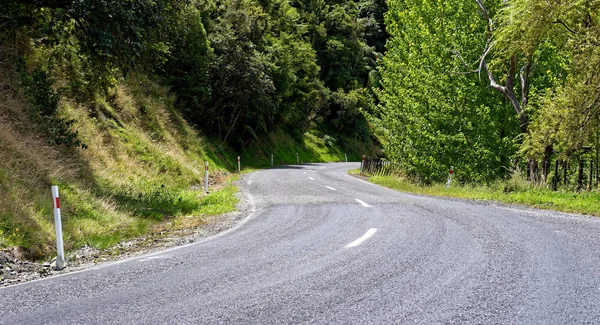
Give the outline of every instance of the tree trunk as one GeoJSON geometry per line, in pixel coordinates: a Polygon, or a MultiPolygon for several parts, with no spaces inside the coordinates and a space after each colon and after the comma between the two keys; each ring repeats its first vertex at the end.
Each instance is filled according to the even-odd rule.
{"type": "Polygon", "coordinates": [[[547,145],[549,146],[546,146],[544,151],[543,166],[543,181],[546,182],[549,171],[549,169],[551,165],[551,159],[554,152],[553,146],[551,145],[547,145]]]}
{"type": "Polygon", "coordinates": [[[557,190],[557,187],[559,179],[559,174],[558,176],[559,170],[559,161],[560,160],[556,159],[555,164],[555,168],[553,180],[552,185],[552,190],[555,191],[557,190]]]}
{"type": "Polygon", "coordinates": [[[528,104],[529,86],[529,78],[531,71],[531,66],[532,56],[529,56],[519,72],[521,90],[521,98],[519,99],[515,93],[515,81],[517,73],[517,65],[518,61],[515,53],[511,56],[509,64],[509,71],[506,77],[506,82],[504,86],[498,84],[494,75],[487,65],[486,57],[491,49],[493,41],[492,39],[494,31],[494,23],[489,14],[485,5],[482,0],[475,0],[479,7],[486,21],[487,25],[488,40],[483,52],[478,71],[485,70],[491,87],[504,95],[511,103],[518,116],[520,123],[520,129],[523,134],[527,133],[529,120],[527,115],[523,109],[528,104]]]}
{"type": "Polygon", "coordinates": [[[563,185],[566,189],[568,186],[568,158],[565,158],[564,162],[563,163],[563,185]]]}
{"type": "Polygon", "coordinates": [[[577,183],[577,190],[578,192],[582,190],[583,186],[584,170],[584,161],[581,157],[579,160],[578,176],[577,183]]]}
{"type": "Polygon", "coordinates": [[[529,163],[531,172],[531,180],[534,185],[537,186],[539,182],[539,173],[538,164],[537,160],[534,159],[530,159],[529,163]]]}
{"type": "Polygon", "coordinates": [[[592,159],[590,159],[589,172],[588,179],[589,177],[587,186],[588,190],[592,190],[593,186],[593,172],[594,160],[592,159]]]}
{"type": "Polygon", "coordinates": [[[599,178],[598,171],[598,165],[600,165],[600,161],[598,161],[598,136],[600,133],[600,132],[598,133],[596,133],[596,182],[594,185],[594,187],[598,187],[598,176],[599,178]]]}

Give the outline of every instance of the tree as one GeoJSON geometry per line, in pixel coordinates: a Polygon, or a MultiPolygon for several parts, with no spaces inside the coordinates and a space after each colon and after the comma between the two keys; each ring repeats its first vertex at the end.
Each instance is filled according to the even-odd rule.
{"type": "Polygon", "coordinates": [[[388,2],[390,10],[386,16],[387,31],[390,35],[383,67],[381,72],[383,89],[380,95],[381,103],[379,111],[385,126],[390,130],[390,138],[385,149],[388,156],[403,163],[410,175],[423,182],[442,181],[450,165],[456,166],[458,175],[464,180],[490,180],[503,174],[508,159],[515,151],[512,140],[515,135],[515,122],[506,112],[501,98],[494,96],[471,69],[465,70],[465,66],[471,67],[482,59],[480,49],[484,48],[488,38],[486,30],[476,15],[477,6],[476,2],[419,0],[401,0],[388,2]]]}
{"type": "Polygon", "coordinates": [[[531,131],[523,145],[523,152],[538,157],[544,154],[544,148],[554,146],[564,159],[572,153],[592,145],[597,146],[597,136],[600,125],[600,74],[598,69],[600,62],[600,1],[585,1],[557,2],[549,5],[533,0],[521,0],[516,2],[508,9],[518,13],[525,6],[531,8],[531,15],[539,15],[545,18],[536,24],[527,24],[526,17],[515,17],[512,28],[506,31],[507,36],[519,28],[525,31],[526,36],[519,46],[525,48],[531,47],[536,38],[545,40],[560,50],[560,55],[554,60],[564,62],[566,78],[561,78],[539,98],[539,111],[532,123],[531,131]]]}

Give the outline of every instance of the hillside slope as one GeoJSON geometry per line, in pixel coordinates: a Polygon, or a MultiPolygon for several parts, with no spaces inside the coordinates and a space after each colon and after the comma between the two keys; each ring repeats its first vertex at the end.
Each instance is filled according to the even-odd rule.
{"type": "Polygon", "coordinates": [[[232,210],[236,202],[233,172],[237,170],[236,156],[241,155],[244,168],[252,169],[299,162],[341,161],[375,153],[374,137],[364,113],[372,112],[376,101],[371,86],[377,81],[376,62],[381,56],[386,35],[382,27],[385,3],[369,0],[358,7],[352,2],[225,1],[218,5],[211,2],[154,0],[126,1],[19,1],[0,1],[0,152],[4,153],[0,165],[0,249],[15,247],[21,257],[35,259],[53,255],[54,235],[49,186],[60,185],[66,250],[86,245],[102,249],[122,240],[155,231],[200,226],[206,221],[206,216],[232,210]],[[205,160],[211,164],[211,193],[207,196],[202,189],[205,160]]]}
{"type": "Polygon", "coordinates": [[[200,137],[173,108],[173,99],[163,87],[140,75],[132,76],[122,82],[107,99],[97,98],[92,107],[62,98],[60,115],[76,120],[73,126],[79,133],[79,138],[88,148],[82,149],[49,144],[45,131],[31,119],[27,102],[17,84],[8,80],[19,80],[14,72],[12,78],[3,80],[3,89],[11,90],[2,92],[0,102],[0,148],[4,157],[0,163],[0,186],[4,194],[0,199],[0,203],[3,207],[0,222],[0,247],[19,246],[25,248],[27,257],[40,257],[52,251],[54,235],[49,185],[60,185],[66,249],[86,244],[101,247],[113,244],[122,238],[142,234],[153,224],[162,220],[189,215],[197,216],[196,224],[201,223],[203,215],[226,212],[233,209],[235,202],[232,185],[225,185],[221,191],[205,195],[201,189],[204,162],[209,161],[211,168],[211,183],[222,183],[226,178],[226,156],[200,137]]]}
{"type": "MultiPolygon", "coordinates": [[[[174,108],[174,99],[165,87],[140,74],[131,75],[120,82],[107,98],[97,97],[91,106],[62,98],[59,115],[75,120],[73,128],[87,148],[71,148],[49,143],[44,129],[31,118],[31,108],[17,81],[19,77],[15,69],[7,69],[1,82],[4,90],[0,94],[0,150],[4,157],[0,162],[0,190],[5,194],[0,197],[1,212],[0,225],[0,248],[18,247],[22,258],[38,259],[53,254],[55,241],[50,186],[59,184],[61,199],[66,250],[88,245],[97,248],[105,248],[125,239],[145,234],[156,229],[172,229],[201,226],[208,216],[233,210],[237,201],[231,173],[235,168],[236,155],[231,149],[215,145],[188,124],[174,108]],[[203,167],[206,160],[210,165],[210,195],[203,192],[203,167]]],[[[295,163],[297,151],[303,161],[342,161],[345,152],[335,143],[327,143],[313,134],[307,134],[299,142],[280,131],[242,153],[242,161],[253,168],[266,167],[270,165],[270,153],[275,153],[275,164],[295,163]]],[[[362,147],[355,143],[353,151],[348,152],[349,159],[358,159],[362,147]]]]}

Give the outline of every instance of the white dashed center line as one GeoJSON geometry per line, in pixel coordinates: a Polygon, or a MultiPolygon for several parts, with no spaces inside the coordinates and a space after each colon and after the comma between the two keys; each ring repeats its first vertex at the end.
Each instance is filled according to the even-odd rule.
{"type": "Polygon", "coordinates": [[[307,177],[311,180],[313,180],[315,179],[311,177],[307,177]]]}
{"type": "Polygon", "coordinates": [[[346,248],[350,248],[355,247],[359,245],[366,240],[375,234],[377,230],[377,228],[371,228],[361,237],[349,244],[344,247],[346,248]]]}
{"type": "Polygon", "coordinates": [[[364,207],[370,207],[372,206],[363,201],[359,199],[354,199],[364,207]]]}
{"type": "Polygon", "coordinates": [[[327,188],[333,191],[337,191],[338,190],[334,188],[329,186],[324,186],[327,188]]]}

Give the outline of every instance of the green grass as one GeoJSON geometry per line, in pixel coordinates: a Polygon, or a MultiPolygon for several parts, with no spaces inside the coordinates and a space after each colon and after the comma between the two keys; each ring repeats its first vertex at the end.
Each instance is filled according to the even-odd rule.
{"type": "MultiPolygon", "coordinates": [[[[548,209],[565,212],[586,214],[600,216],[600,194],[596,191],[575,193],[568,191],[553,191],[542,188],[534,188],[520,180],[499,181],[490,185],[483,185],[475,186],[453,183],[450,188],[446,189],[445,184],[436,184],[428,186],[417,185],[402,177],[394,176],[373,176],[369,178],[371,182],[400,191],[433,196],[501,202],[543,209],[548,209]]],[[[357,174],[359,170],[354,170],[353,173],[357,174]]]]}
{"type": "MultiPolygon", "coordinates": [[[[216,145],[186,122],[174,106],[175,98],[169,93],[169,89],[142,75],[133,73],[107,96],[99,94],[92,105],[65,99],[61,103],[60,115],[75,120],[75,128],[88,149],[66,148],[48,144],[27,115],[27,104],[20,98],[9,98],[7,93],[0,93],[0,116],[9,116],[12,120],[0,118],[0,152],[11,159],[0,160],[0,223],[0,249],[16,246],[22,247],[30,259],[42,259],[55,254],[54,226],[50,192],[50,185],[58,185],[61,199],[65,248],[69,252],[85,245],[104,249],[138,236],[200,226],[206,222],[208,217],[233,211],[237,202],[236,188],[232,183],[232,173],[236,174],[238,153],[226,146],[216,145]],[[210,163],[211,192],[207,196],[202,190],[205,160],[210,163]]],[[[301,163],[343,161],[346,152],[350,161],[359,161],[363,154],[374,155],[375,148],[354,139],[336,138],[312,131],[296,139],[281,130],[241,151],[243,173],[270,167],[272,153],[275,165],[295,164],[297,152],[301,163]]]]}
{"type": "MultiPolygon", "coordinates": [[[[25,115],[20,118],[17,112],[26,110],[26,104],[13,98],[11,106],[0,106],[0,115],[15,116],[15,121],[0,120],[0,149],[9,159],[0,160],[0,204],[6,208],[0,209],[0,248],[21,246],[31,260],[55,255],[53,214],[50,197],[50,185],[58,185],[61,197],[64,241],[67,251],[87,245],[103,249],[129,239],[151,233],[157,229],[175,229],[203,225],[207,216],[234,211],[236,202],[236,190],[226,172],[232,165],[223,149],[214,146],[189,125],[173,107],[174,100],[169,94],[168,89],[140,75],[131,75],[107,98],[99,97],[92,107],[65,100],[61,106],[61,114],[77,121],[74,126],[89,149],[71,149],[49,145],[41,135],[32,132],[36,127],[25,115]],[[217,184],[207,196],[202,190],[204,166],[205,160],[211,164],[211,184],[217,184]],[[16,107],[14,112],[3,112],[7,107],[16,107]]],[[[8,100],[0,96],[0,104],[8,100]]]]}
{"type": "Polygon", "coordinates": [[[334,162],[341,162],[345,161],[345,153],[350,161],[360,161],[363,154],[374,155],[376,149],[373,144],[367,143],[352,139],[344,138],[335,138],[325,134],[323,135],[319,134],[315,131],[306,132],[301,139],[294,139],[288,134],[282,131],[278,131],[270,134],[268,138],[252,145],[241,153],[242,168],[247,169],[267,168],[271,166],[271,153],[273,156],[273,162],[274,166],[294,164],[298,162],[303,163],[334,162]]]}

